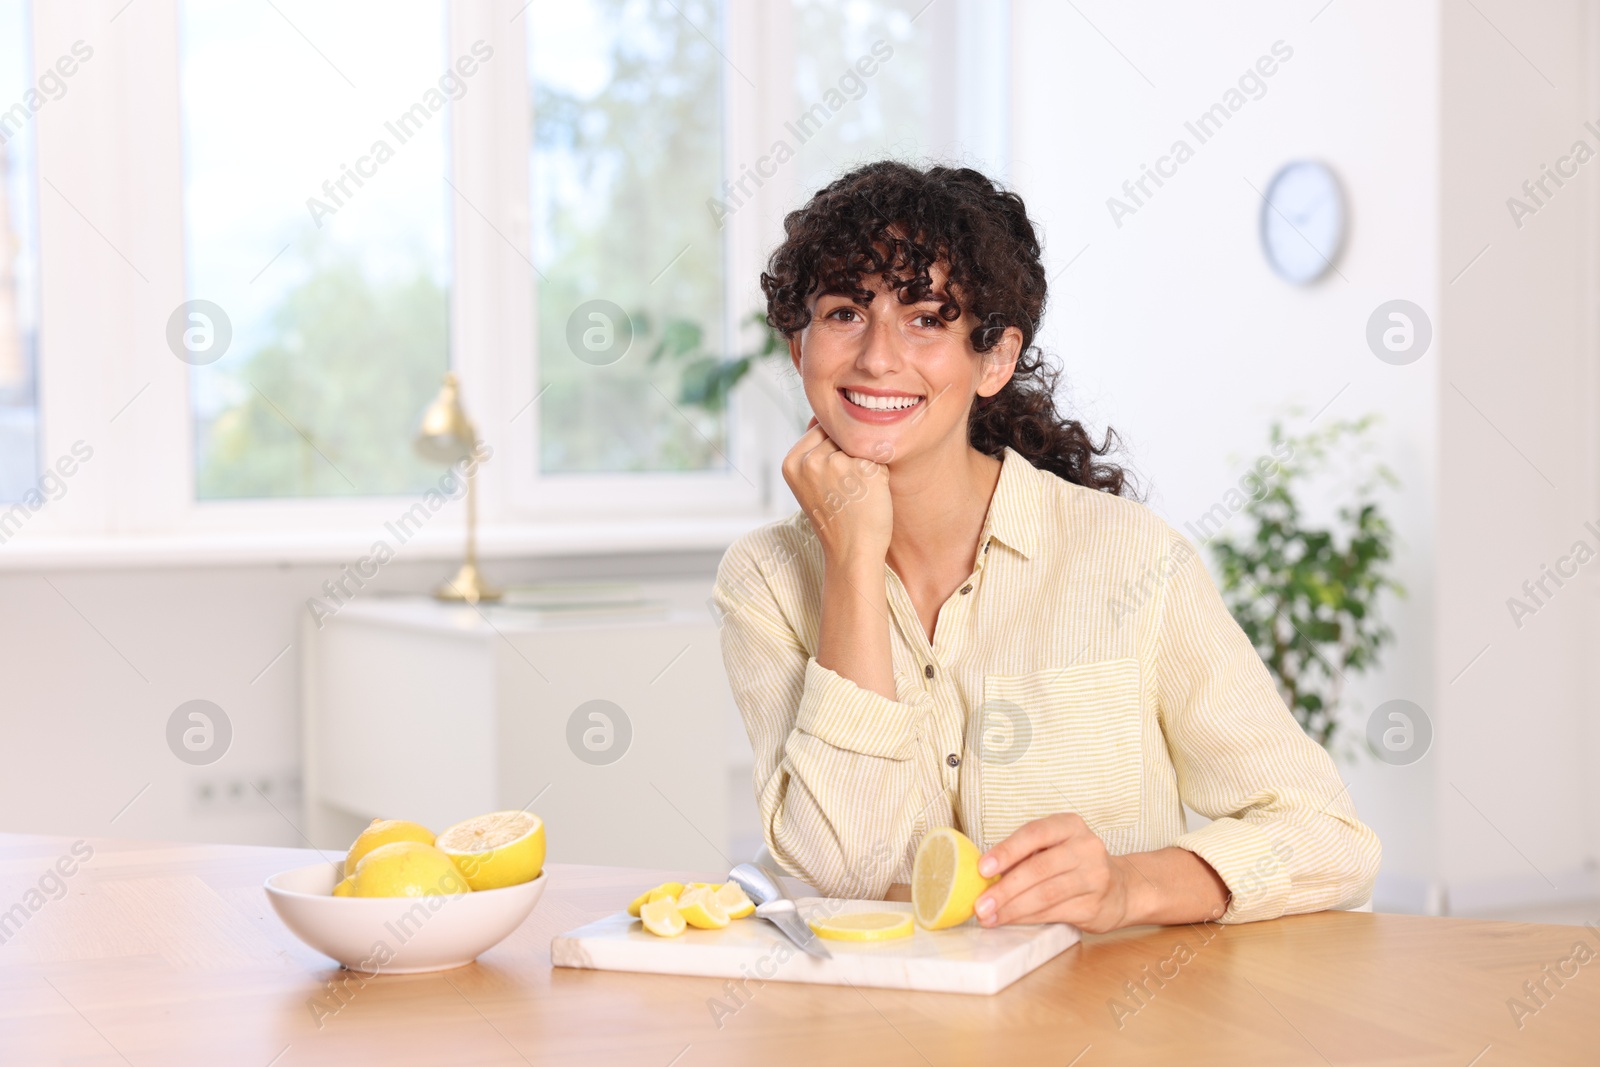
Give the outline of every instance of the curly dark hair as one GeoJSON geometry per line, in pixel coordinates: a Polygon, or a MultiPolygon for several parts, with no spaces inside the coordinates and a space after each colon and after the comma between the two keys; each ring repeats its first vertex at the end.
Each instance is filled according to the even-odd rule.
{"type": "Polygon", "coordinates": [[[1120,447],[1120,440],[1110,428],[1098,447],[1082,424],[1057,410],[1055,395],[1060,372],[1033,343],[1046,302],[1047,284],[1040,244],[1022,199],[973,169],[933,166],[925,170],[895,160],[868,163],[839,177],[784,219],[785,239],[773,253],[760,282],[767,299],[767,324],[789,338],[811,322],[810,299],[824,293],[846,293],[863,308],[877,295],[862,285],[863,277],[878,275],[906,305],[927,300],[932,290],[930,267],[939,262],[949,271],[940,316],[954,322],[968,309],[979,321],[970,338],[975,353],[990,351],[1012,325],[1022,332],[1022,346],[1013,376],[994,397],[978,397],[969,414],[969,441],[976,450],[999,459],[1009,445],[1033,464],[1070,482],[1115,495],[1133,492],[1131,481],[1121,466],[1097,460],[1120,447]]]}

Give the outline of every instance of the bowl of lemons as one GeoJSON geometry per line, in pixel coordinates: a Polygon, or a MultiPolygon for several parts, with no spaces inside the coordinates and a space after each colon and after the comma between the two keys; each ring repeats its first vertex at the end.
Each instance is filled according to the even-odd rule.
{"type": "Polygon", "coordinates": [[[362,974],[420,973],[465,965],[512,933],[533,910],[544,890],[545,833],[541,819],[525,811],[503,811],[471,818],[436,835],[414,821],[375,819],[354,842],[342,862],[325,862],[282,872],[267,879],[265,889],[271,905],[289,930],[311,947],[362,974]]]}

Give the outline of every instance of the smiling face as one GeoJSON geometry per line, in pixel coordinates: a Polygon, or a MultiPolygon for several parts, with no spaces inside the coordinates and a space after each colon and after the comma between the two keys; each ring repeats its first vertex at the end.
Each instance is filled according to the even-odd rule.
{"type": "Polygon", "coordinates": [[[967,418],[975,397],[994,395],[1010,378],[1021,343],[1021,331],[1009,327],[1000,342],[984,354],[973,351],[970,336],[978,321],[969,311],[953,322],[939,316],[946,274],[939,265],[929,272],[933,285],[929,300],[905,305],[881,277],[864,278],[861,284],[875,295],[864,308],[842,293],[822,293],[812,301],[810,323],[790,338],[791,355],[818,423],[831,440],[847,454],[891,465],[934,454],[960,455],[967,447],[967,418]]]}

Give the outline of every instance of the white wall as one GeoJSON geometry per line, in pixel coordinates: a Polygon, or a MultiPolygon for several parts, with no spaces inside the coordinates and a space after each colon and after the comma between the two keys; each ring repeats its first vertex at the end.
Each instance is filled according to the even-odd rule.
{"type": "Polygon", "coordinates": [[[1536,5],[1497,4],[1484,8],[1500,32],[1467,5],[1445,4],[1442,26],[1441,241],[1441,357],[1437,385],[1442,476],[1439,497],[1437,689],[1442,723],[1438,791],[1441,871],[1456,905],[1469,908],[1506,898],[1549,899],[1600,895],[1595,871],[1600,820],[1593,786],[1600,739],[1595,732],[1598,563],[1583,569],[1518,629],[1505,602],[1580,539],[1600,545],[1583,523],[1600,523],[1596,489],[1596,378],[1593,340],[1596,171],[1592,160],[1518,227],[1505,202],[1581,139],[1600,150],[1600,138],[1582,123],[1600,120],[1594,63],[1594,5],[1568,0],[1536,5]],[[1482,658],[1454,684],[1450,680],[1484,648],[1482,658]]]}
{"type": "MultiPolygon", "coordinates": [[[[1586,674],[1580,649],[1593,646],[1595,576],[1540,618],[1543,640],[1512,632],[1503,599],[1581,533],[1580,512],[1594,517],[1592,352],[1583,336],[1592,312],[1579,254],[1587,235],[1586,194],[1574,191],[1538,237],[1512,233],[1502,200],[1575,137],[1585,94],[1582,4],[1549,5],[1535,19],[1511,4],[1479,5],[1565,89],[1553,91],[1468,4],[1344,2],[1334,4],[1122,5],[1018,0],[1014,181],[1043,227],[1058,278],[1043,344],[1064,358],[1071,402],[1097,430],[1109,423],[1125,436],[1155,508],[1178,526],[1206,511],[1263,449],[1268,422],[1291,403],[1305,408],[1292,431],[1336,396],[1325,417],[1382,413],[1384,454],[1404,486],[1389,508],[1400,543],[1396,572],[1411,596],[1385,608],[1398,636],[1380,668],[1355,684],[1350,721],[1358,739],[1369,710],[1394,697],[1422,705],[1438,730],[1434,749],[1416,765],[1394,768],[1364,757],[1341,765],[1359,809],[1386,844],[1378,906],[1421,910],[1441,885],[1468,907],[1542,898],[1546,884],[1456,791],[1465,792],[1556,881],[1592,861],[1598,811],[1581,769],[1594,763],[1592,670],[1586,674]],[[1320,158],[1340,175],[1352,216],[1338,272],[1303,290],[1276,279],[1259,251],[1257,194],[1284,161],[1320,158]],[[1398,297],[1420,303],[1434,319],[1435,344],[1421,360],[1401,368],[1378,361],[1364,342],[1365,323],[1376,305],[1398,297]],[[1218,133],[1201,145],[1184,128],[1280,39],[1295,52],[1218,133]],[[1105,201],[1182,136],[1196,154],[1133,215],[1114,223],[1105,201]],[[1455,391],[1458,384],[1563,487],[1553,493],[1455,391]],[[1453,287],[1450,281],[1489,240],[1496,247],[1453,287]],[[1453,686],[1451,680],[1492,639],[1494,648],[1453,686]]],[[[1563,892],[1594,892],[1574,879],[1563,892]]]]}

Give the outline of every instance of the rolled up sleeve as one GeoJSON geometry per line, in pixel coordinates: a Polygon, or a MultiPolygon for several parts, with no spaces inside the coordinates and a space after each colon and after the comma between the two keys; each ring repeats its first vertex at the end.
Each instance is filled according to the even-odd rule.
{"type": "Polygon", "coordinates": [[[928,711],[926,694],[909,693],[906,700],[889,700],[819,665],[784,613],[748,544],[732,547],[720,567],[712,601],[720,624],[722,653],[730,684],[752,745],[754,785],[767,846],[780,866],[830,896],[880,898],[904,865],[922,805],[917,802],[915,749],[928,711]]]}
{"type": "Polygon", "coordinates": [[[1183,802],[1213,822],[1182,835],[1172,843],[1203,858],[1226,883],[1232,898],[1221,922],[1240,923],[1305,912],[1358,905],[1370,898],[1382,852],[1377,836],[1359,818],[1330,756],[1306,735],[1285,706],[1264,663],[1225,606],[1197,551],[1180,537],[1172,558],[1184,560],[1173,568],[1165,584],[1158,625],[1157,684],[1161,722],[1183,802]]]}
{"type": "Polygon", "coordinates": [[[806,665],[804,683],[795,724],[795,730],[840,751],[887,760],[906,760],[912,758],[917,728],[926,713],[927,702],[924,694],[914,694],[914,702],[892,701],[878,693],[860,687],[810,658],[806,665]]]}

